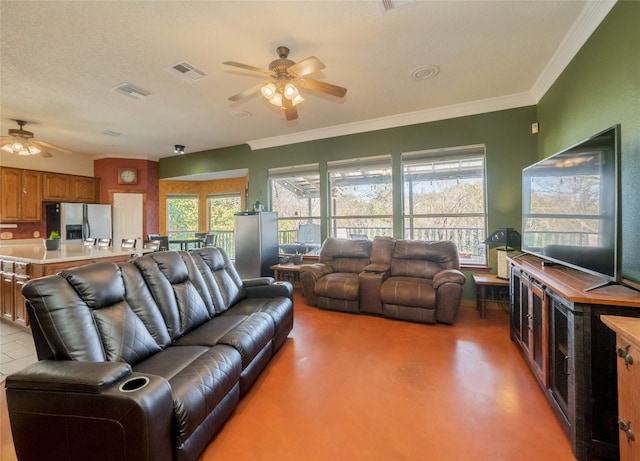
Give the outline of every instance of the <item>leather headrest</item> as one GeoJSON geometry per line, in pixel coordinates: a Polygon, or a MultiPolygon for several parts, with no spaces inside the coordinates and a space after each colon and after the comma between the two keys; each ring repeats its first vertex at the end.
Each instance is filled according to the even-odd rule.
{"type": "Polygon", "coordinates": [[[116,264],[108,262],[100,262],[62,271],[60,274],[76,291],[85,303],[92,309],[97,309],[112,305],[123,300],[125,292],[124,285],[121,275],[120,269],[116,264]]]}

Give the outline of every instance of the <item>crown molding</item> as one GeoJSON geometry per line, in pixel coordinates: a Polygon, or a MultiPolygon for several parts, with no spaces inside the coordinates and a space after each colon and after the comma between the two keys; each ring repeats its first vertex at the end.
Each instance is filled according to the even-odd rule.
{"type": "Polygon", "coordinates": [[[618,0],[591,0],[586,3],[571,27],[567,32],[562,42],[532,87],[531,92],[535,99],[536,104],[541,100],[548,90],[557,79],[607,15],[618,0]]]}
{"type": "Polygon", "coordinates": [[[455,118],[526,106],[536,104],[530,92],[525,92],[496,98],[467,102],[460,104],[407,113],[386,117],[328,127],[285,135],[248,141],[247,144],[254,150],[317,140],[366,132],[455,118]]]}
{"type": "Polygon", "coordinates": [[[251,149],[255,150],[365,132],[436,121],[514,108],[537,104],[560,75],[617,2],[617,0],[588,0],[563,39],[560,45],[534,84],[530,91],[506,96],[441,107],[352,123],[268,138],[252,140],[247,142],[251,149]]]}

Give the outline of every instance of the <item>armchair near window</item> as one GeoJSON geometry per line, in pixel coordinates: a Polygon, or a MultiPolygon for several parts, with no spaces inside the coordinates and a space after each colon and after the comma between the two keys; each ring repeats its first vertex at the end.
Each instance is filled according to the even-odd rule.
{"type": "Polygon", "coordinates": [[[381,283],[380,294],[383,315],[387,317],[426,323],[440,323],[452,324],[455,320],[462,295],[465,278],[464,274],[460,271],[458,250],[452,241],[441,241],[435,242],[411,240],[398,240],[395,245],[391,261],[389,277],[381,283]]]}
{"type": "Polygon", "coordinates": [[[360,286],[359,275],[370,262],[371,241],[355,241],[331,237],[326,239],[321,248],[318,263],[301,266],[300,280],[304,296],[308,303],[322,308],[355,313],[359,312],[360,298],[360,286]]]}

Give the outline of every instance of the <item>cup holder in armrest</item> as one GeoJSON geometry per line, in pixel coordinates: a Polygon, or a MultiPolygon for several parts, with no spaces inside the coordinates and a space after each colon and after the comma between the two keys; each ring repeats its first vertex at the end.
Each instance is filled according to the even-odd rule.
{"type": "Polygon", "coordinates": [[[122,383],[119,387],[119,391],[124,392],[133,392],[141,389],[145,387],[150,381],[148,377],[144,376],[139,376],[128,379],[122,383]]]}

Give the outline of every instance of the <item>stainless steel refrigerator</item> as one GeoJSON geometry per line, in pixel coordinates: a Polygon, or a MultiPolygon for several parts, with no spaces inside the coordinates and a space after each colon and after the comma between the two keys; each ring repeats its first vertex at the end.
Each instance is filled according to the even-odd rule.
{"type": "Polygon", "coordinates": [[[273,271],[269,267],[278,263],[279,259],[277,212],[245,212],[236,214],[234,218],[235,262],[236,269],[242,279],[264,276],[273,276],[273,271]]]}
{"type": "Polygon", "coordinates": [[[60,233],[62,244],[69,244],[82,243],[85,238],[112,238],[112,224],[111,205],[105,204],[59,203],[55,203],[46,205],[47,237],[51,231],[56,231],[60,233]]]}

